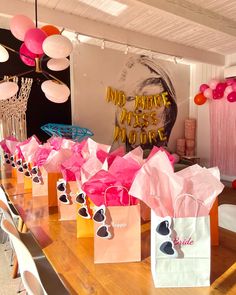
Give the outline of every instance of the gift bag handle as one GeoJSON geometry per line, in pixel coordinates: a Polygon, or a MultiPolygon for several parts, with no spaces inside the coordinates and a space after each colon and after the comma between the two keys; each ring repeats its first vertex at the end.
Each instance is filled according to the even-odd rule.
{"type": "Polygon", "coordinates": [[[181,198],[188,197],[194,200],[196,204],[195,216],[192,217],[196,218],[193,220],[195,220],[192,232],[190,233],[189,237],[191,237],[194,232],[196,228],[196,219],[198,212],[200,206],[204,206],[206,207],[204,203],[203,202],[192,195],[187,193],[183,193],[183,194],[178,195],[174,202],[174,218],[176,218],[176,205],[177,201],[181,198]]]}
{"type": "MultiPolygon", "coordinates": [[[[187,193],[183,193],[183,194],[178,195],[174,202],[174,207],[173,205],[174,213],[174,218],[176,218],[177,209],[176,206],[177,208],[176,204],[179,199],[183,198],[188,197],[194,200],[196,205],[195,208],[195,215],[192,217],[197,217],[197,215],[199,207],[199,203],[197,198],[196,198],[192,195],[187,193]]],[[[178,210],[180,207],[179,205],[178,210]]],[[[182,205],[182,202],[181,203],[182,205]]]]}
{"type": "MultiPolygon", "coordinates": [[[[131,198],[129,192],[127,188],[123,186],[116,186],[110,185],[112,186],[107,187],[104,193],[104,198],[105,206],[107,206],[107,191],[111,188],[121,188],[127,191],[129,197],[129,201],[127,205],[130,206],[131,204],[131,198]]],[[[121,204],[126,205],[124,204],[123,204],[122,200],[120,200],[121,204]]]]}

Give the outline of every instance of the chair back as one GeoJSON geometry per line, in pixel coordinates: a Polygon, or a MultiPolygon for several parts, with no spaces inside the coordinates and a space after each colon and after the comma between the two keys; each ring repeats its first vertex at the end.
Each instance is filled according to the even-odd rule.
{"type": "MultiPolygon", "coordinates": [[[[10,216],[10,212],[8,207],[1,199],[0,202],[0,208],[2,212],[3,216],[3,218],[7,220],[15,227],[15,224],[11,215],[10,216]]],[[[18,236],[19,238],[19,233],[18,236]]]]}
{"type": "MultiPolygon", "coordinates": [[[[4,231],[8,234],[11,240],[15,250],[19,266],[20,273],[22,277],[22,281],[26,289],[29,285],[29,281],[25,282],[25,278],[27,279],[30,277],[27,274],[23,275],[25,271],[26,272],[28,272],[32,274],[37,281],[41,288],[38,293],[30,293],[31,291],[30,289],[25,291],[29,292],[29,294],[39,295],[43,294],[47,294],[41,282],[37,268],[33,259],[29,251],[22,241],[20,239],[17,230],[9,220],[5,219],[6,220],[2,219],[1,226],[4,231]],[[42,291],[43,289],[43,293],[39,293],[42,291]]],[[[36,286],[32,283],[34,289],[35,287],[36,286]]]]}
{"type": "Polygon", "coordinates": [[[19,219],[19,215],[16,215],[12,210],[9,204],[8,200],[6,196],[6,194],[3,189],[4,188],[0,187],[0,201],[2,201],[8,208],[10,214],[13,218],[18,220],[19,219]]]}
{"type": "Polygon", "coordinates": [[[22,275],[22,281],[24,281],[24,285],[27,291],[27,294],[31,295],[35,295],[35,294],[39,295],[43,295],[45,294],[43,289],[42,286],[38,280],[34,275],[34,274],[29,271],[24,271],[22,275]]]}
{"type": "Polygon", "coordinates": [[[0,189],[0,200],[5,203],[8,208],[9,208],[9,205],[7,200],[6,195],[3,189],[2,188],[1,186],[0,189]]]}

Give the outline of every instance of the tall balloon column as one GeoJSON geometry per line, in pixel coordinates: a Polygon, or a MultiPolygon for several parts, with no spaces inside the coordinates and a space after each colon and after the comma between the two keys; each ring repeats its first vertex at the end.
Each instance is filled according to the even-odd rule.
{"type": "MultiPolygon", "coordinates": [[[[47,64],[47,68],[53,71],[61,71],[69,67],[70,63],[68,57],[72,51],[73,46],[70,40],[61,34],[58,28],[52,25],[46,25],[38,29],[37,18],[37,9],[36,11],[36,25],[31,19],[24,15],[17,15],[12,18],[10,22],[10,29],[15,38],[23,42],[18,52],[11,48],[2,44],[0,46],[0,62],[6,62],[9,58],[8,50],[18,53],[21,60],[25,65],[35,68],[15,76],[22,76],[31,72],[41,73],[48,79],[41,84],[41,88],[48,100],[57,103],[63,103],[68,100],[70,93],[70,89],[61,81],[46,71],[41,68],[41,63],[46,54],[48,59],[47,64]]],[[[16,94],[19,88],[15,82],[5,81],[0,81],[0,99],[6,99],[16,94]]]]}
{"type": "Polygon", "coordinates": [[[232,78],[220,81],[216,79],[214,79],[210,80],[208,84],[204,84],[200,85],[199,89],[199,93],[194,97],[194,101],[196,105],[201,105],[205,104],[207,100],[216,100],[223,99],[231,103],[236,102],[236,79],[232,78]]]}

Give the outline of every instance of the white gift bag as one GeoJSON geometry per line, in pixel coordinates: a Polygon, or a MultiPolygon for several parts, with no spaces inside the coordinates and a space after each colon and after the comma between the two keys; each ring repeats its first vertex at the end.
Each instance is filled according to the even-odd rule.
{"type": "Polygon", "coordinates": [[[191,287],[210,286],[210,259],[211,255],[210,240],[210,227],[209,216],[175,218],[168,217],[159,217],[152,210],[151,217],[151,269],[155,287],[191,287]],[[162,229],[162,233],[160,234],[161,225],[165,225],[162,229]],[[167,223],[170,227],[165,227],[167,223]],[[165,231],[169,231],[168,235],[165,231]]]}

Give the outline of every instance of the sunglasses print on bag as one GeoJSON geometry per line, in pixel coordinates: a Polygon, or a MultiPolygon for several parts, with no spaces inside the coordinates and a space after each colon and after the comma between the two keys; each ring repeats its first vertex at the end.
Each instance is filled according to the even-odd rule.
{"type": "Polygon", "coordinates": [[[81,208],[79,208],[78,213],[81,217],[87,219],[91,219],[92,215],[91,217],[90,211],[88,207],[88,203],[86,195],[84,192],[81,192],[77,194],[75,201],[80,205],[81,205],[81,208]]]}
{"type": "Polygon", "coordinates": [[[66,182],[64,180],[60,180],[57,185],[57,190],[61,193],[58,198],[60,202],[67,205],[71,204],[71,202],[68,197],[66,191],[66,182]]]}
{"type": "Polygon", "coordinates": [[[163,218],[163,221],[162,221],[157,225],[156,230],[157,233],[160,237],[165,238],[163,242],[161,243],[160,248],[159,248],[161,252],[167,255],[176,257],[177,255],[177,251],[175,250],[173,241],[171,239],[172,230],[171,229],[171,217],[168,216],[163,218]]]}
{"type": "Polygon", "coordinates": [[[11,164],[11,166],[15,168],[16,166],[14,160],[14,156],[10,156],[8,153],[4,153],[4,156],[3,156],[5,160],[6,165],[7,164],[11,164]]]}
{"type": "Polygon", "coordinates": [[[23,167],[18,167],[18,171],[22,173],[23,173],[24,170],[23,167]]]}
{"type": "Polygon", "coordinates": [[[5,163],[7,164],[11,164],[11,162],[9,158],[9,154],[7,153],[4,154],[5,163]]]}
{"type": "Polygon", "coordinates": [[[20,173],[23,173],[24,171],[23,167],[23,163],[22,159],[19,159],[16,161],[17,169],[20,173]]]}
{"type": "Polygon", "coordinates": [[[101,224],[97,229],[96,234],[98,237],[109,239],[112,237],[111,231],[110,233],[109,228],[110,226],[106,224],[106,209],[105,205],[101,205],[101,206],[96,208],[96,210],[93,215],[93,220],[98,223],[102,223],[101,224]]]}
{"type": "Polygon", "coordinates": [[[10,156],[11,166],[14,168],[16,168],[16,165],[14,160],[14,156],[10,156]]]}
{"type": "Polygon", "coordinates": [[[28,162],[24,162],[22,165],[22,166],[24,170],[24,175],[27,177],[31,177],[31,175],[29,167],[29,163],[28,162]]]}
{"type": "Polygon", "coordinates": [[[39,167],[37,166],[33,166],[35,167],[32,167],[31,171],[32,181],[36,183],[41,184],[42,182],[42,178],[41,174],[39,170],[39,167]]]}
{"type": "Polygon", "coordinates": [[[23,162],[22,163],[22,159],[18,159],[16,162],[17,166],[22,166],[23,162]]]}

